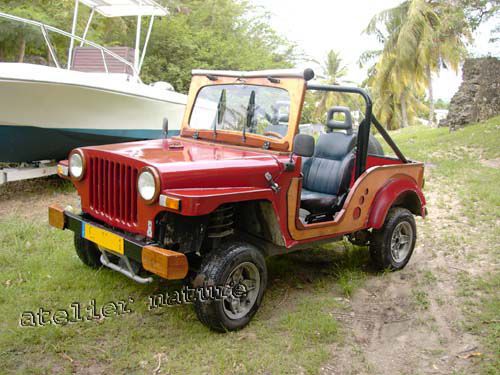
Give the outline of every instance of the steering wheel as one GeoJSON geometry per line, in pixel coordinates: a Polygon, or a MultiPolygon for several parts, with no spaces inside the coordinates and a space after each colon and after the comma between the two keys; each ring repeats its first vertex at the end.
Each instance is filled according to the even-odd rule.
{"type": "Polygon", "coordinates": [[[274,136],[272,137],[280,138],[280,140],[283,136],[280,134],[276,132],[272,131],[267,131],[262,135],[267,136],[274,136]]]}

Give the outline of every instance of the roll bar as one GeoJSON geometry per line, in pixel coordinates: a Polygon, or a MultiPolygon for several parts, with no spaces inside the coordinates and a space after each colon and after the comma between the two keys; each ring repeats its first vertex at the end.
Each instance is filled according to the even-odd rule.
{"type": "Polygon", "coordinates": [[[366,169],[366,162],[368,151],[368,147],[370,131],[370,126],[372,123],[398,157],[403,163],[408,163],[408,161],[387,132],[375,117],[372,112],[373,103],[371,98],[366,90],[356,87],[310,83],[307,83],[307,89],[312,90],[333,92],[357,94],[363,97],[366,105],[364,118],[359,127],[358,132],[356,150],[356,155],[355,178],[357,179],[366,169]]]}

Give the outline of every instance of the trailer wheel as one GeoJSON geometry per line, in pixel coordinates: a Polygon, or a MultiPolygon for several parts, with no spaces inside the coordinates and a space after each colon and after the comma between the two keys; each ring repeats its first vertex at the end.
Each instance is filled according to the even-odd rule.
{"type": "Polygon", "coordinates": [[[267,282],[267,270],[265,260],[261,252],[252,245],[242,242],[228,242],[219,249],[211,253],[203,260],[200,270],[193,284],[197,288],[203,287],[204,297],[210,298],[201,298],[198,292],[194,305],[196,313],[200,321],[213,330],[221,332],[231,331],[240,329],[247,325],[257,311],[261,303],[267,282]]]}
{"type": "Polygon", "coordinates": [[[98,268],[102,266],[100,259],[101,253],[93,242],[81,237],[82,236],[76,233],[74,235],[74,244],[76,252],[81,261],[86,265],[92,268],[98,268]]]}
{"type": "Polygon", "coordinates": [[[414,216],[408,209],[399,207],[394,207],[390,209],[383,226],[380,230],[373,230],[372,237],[370,243],[370,254],[372,262],[377,269],[382,270],[388,269],[393,271],[403,269],[408,262],[413,252],[416,240],[416,226],[414,216]]]}

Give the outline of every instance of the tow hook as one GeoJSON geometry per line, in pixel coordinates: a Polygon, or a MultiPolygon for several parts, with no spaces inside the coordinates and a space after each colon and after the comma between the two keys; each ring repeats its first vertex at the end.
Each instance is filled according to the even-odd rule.
{"type": "Polygon", "coordinates": [[[271,189],[276,193],[278,193],[281,189],[281,187],[274,181],[272,176],[270,172],[266,172],[264,176],[268,183],[271,189]]]}

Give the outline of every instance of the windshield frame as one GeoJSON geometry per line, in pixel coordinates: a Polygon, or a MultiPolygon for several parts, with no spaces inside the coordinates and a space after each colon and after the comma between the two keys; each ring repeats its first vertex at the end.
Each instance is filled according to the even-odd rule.
{"type": "Polygon", "coordinates": [[[181,137],[189,137],[197,139],[207,140],[227,143],[250,147],[256,147],[273,150],[290,152],[293,144],[293,138],[298,132],[298,124],[300,119],[306,86],[305,80],[300,78],[292,77],[288,77],[270,80],[266,77],[246,78],[218,76],[216,77],[201,75],[194,75],[191,84],[181,131],[181,137]],[[200,91],[207,86],[232,85],[250,85],[279,88],[287,91],[290,99],[288,130],[286,135],[280,139],[273,137],[247,132],[244,138],[241,130],[237,131],[232,130],[218,129],[215,135],[213,129],[201,129],[191,128],[189,124],[196,100],[200,91]]]}

